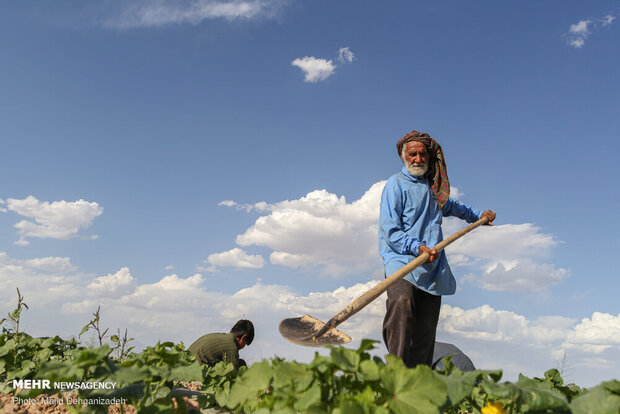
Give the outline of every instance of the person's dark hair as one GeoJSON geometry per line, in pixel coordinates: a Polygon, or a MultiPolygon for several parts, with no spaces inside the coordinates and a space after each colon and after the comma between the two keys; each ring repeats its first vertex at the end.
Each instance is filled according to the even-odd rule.
{"type": "Polygon", "coordinates": [[[230,332],[234,334],[235,338],[239,338],[243,336],[243,335],[247,335],[246,340],[246,344],[249,345],[252,343],[254,336],[254,327],[251,321],[243,319],[238,321],[233,327],[230,332]]]}

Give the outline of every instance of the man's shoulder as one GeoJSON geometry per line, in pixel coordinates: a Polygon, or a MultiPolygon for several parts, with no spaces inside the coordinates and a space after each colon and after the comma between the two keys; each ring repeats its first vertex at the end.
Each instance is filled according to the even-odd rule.
{"type": "Polygon", "coordinates": [[[189,350],[197,347],[204,346],[205,344],[214,343],[229,342],[234,342],[234,338],[232,334],[228,333],[211,333],[204,335],[197,339],[188,349],[189,350]]]}
{"type": "Polygon", "coordinates": [[[396,185],[405,181],[406,177],[403,173],[402,171],[398,171],[389,177],[386,182],[386,186],[391,185],[396,185]]]}

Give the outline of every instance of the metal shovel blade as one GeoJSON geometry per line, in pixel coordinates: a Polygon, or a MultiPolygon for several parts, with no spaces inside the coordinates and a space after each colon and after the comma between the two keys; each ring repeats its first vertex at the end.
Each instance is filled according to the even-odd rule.
{"type": "Polygon", "coordinates": [[[299,345],[316,347],[328,345],[339,345],[347,343],[351,341],[351,337],[340,331],[334,328],[330,329],[322,335],[315,336],[325,324],[321,321],[307,314],[303,316],[295,318],[289,318],[282,320],[279,326],[279,330],[282,336],[289,341],[299,345]]]}

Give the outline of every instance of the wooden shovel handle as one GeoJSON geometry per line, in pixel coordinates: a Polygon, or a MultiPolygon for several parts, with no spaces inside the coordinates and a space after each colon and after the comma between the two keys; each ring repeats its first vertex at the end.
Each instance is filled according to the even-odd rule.
{"type": "MultiPolygon", "coordinates": [[[[328,321],[314,336],[314,338],[319,337],[330,329],[334,328],[362,309],[377,298],[391,286],[402,279],[416,268],[428,261],[429,257],[428,253],[423,253],[415,259],[391,275],[357,298],[328,321]]],[[[481,225],[488,223],[489,219],[485,217],[480,219],[440,242],[434,248],[439,252],[457,239],[470,232],[481,225]]]]}

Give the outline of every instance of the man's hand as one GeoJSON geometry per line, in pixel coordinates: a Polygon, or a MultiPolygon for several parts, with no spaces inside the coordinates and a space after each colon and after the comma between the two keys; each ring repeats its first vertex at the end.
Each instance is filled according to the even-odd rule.
{"type": "Polygon", "coordinates": [[[486,210],[486,211],[482,213],[481,218],[485,218],[485,217],[489,219],[489,222],[485,224],[493,227],[493,221],[496,217],[496,213],[491,210],[486,210]]]}
{"type": "Polygon", "coordinates": [[[439,254],[435,248],[428,248],[427,246],[421,245],[419,247],[419,254],[428,253],[429,255],[429,262],[432,262],[438,258],[439,254]]]}

